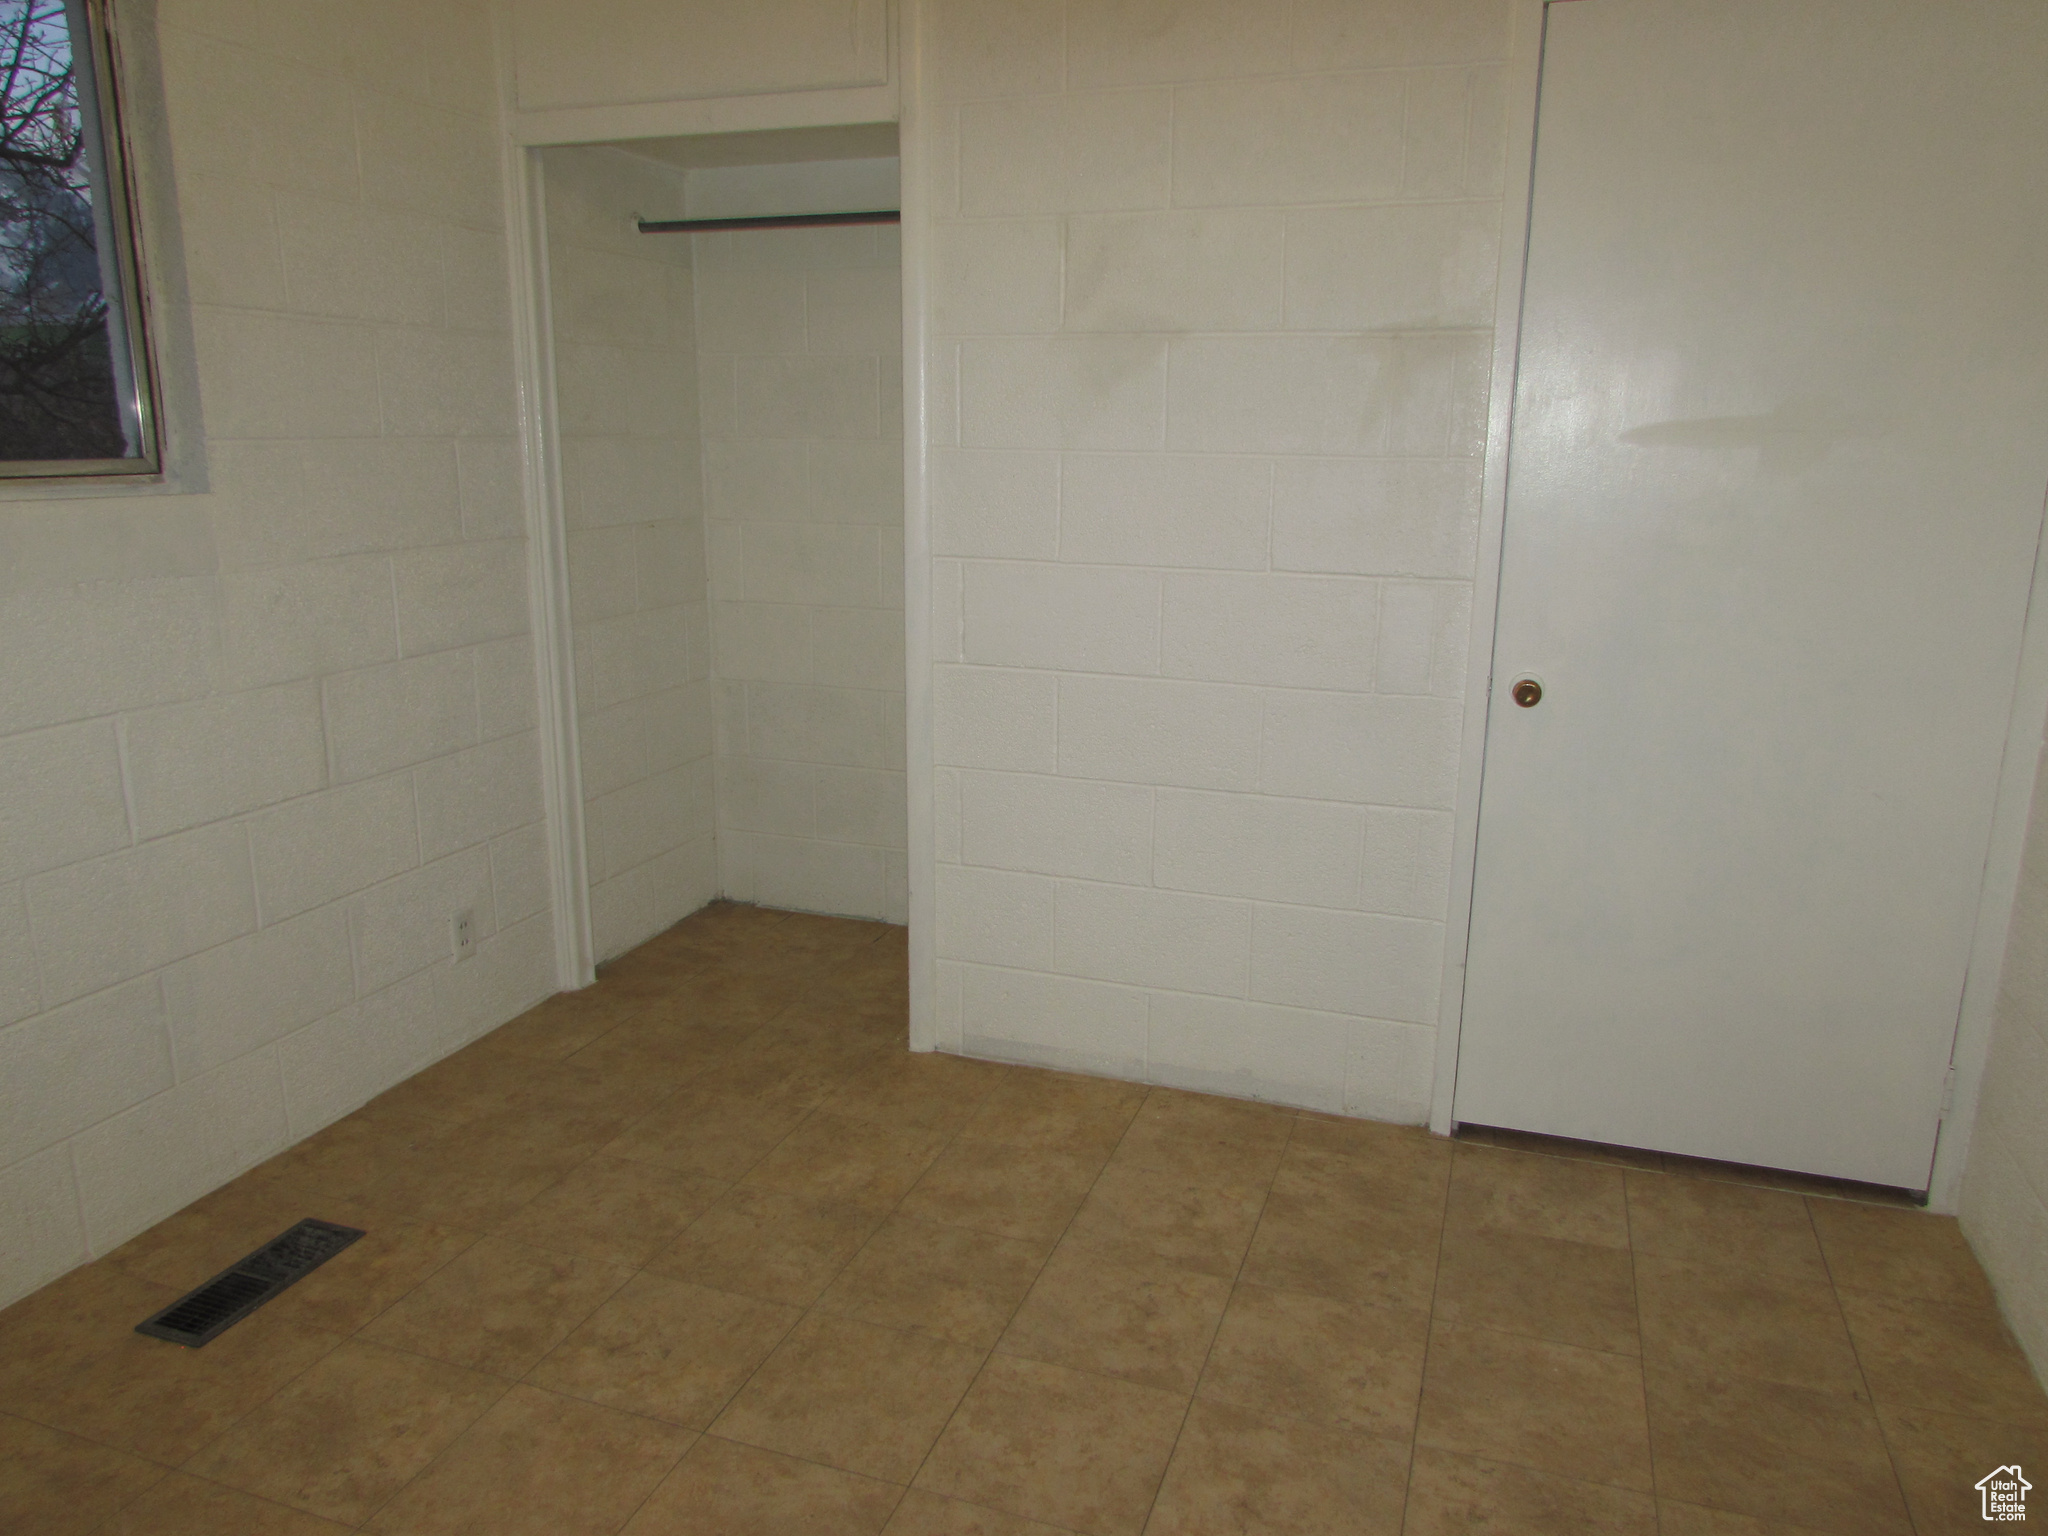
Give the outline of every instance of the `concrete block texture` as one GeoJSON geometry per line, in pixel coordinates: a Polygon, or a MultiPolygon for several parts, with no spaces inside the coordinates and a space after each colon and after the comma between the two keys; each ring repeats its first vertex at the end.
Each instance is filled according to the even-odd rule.
{"type": "Polygon", "coordinates": [[[1412,1123],[1431,1097],[1495,311],[1504,131],[1499,88],[1511,30],[1506,0],[1301,0],[1284,25],[1240,0],[1128,6],[940,0],[923,23],[935,98],[927,198],[935,211],[927,417],[931,427],[936,891],[942,1037],[963,1049],[1412,1123]]]}
{"type": "MultiPolygon", "coordinates": [[[[193,353],[206,474],[185,492],[40,499],[17,483],[0,506],[7,570],[0,619],[0,1142],[0,1305],[115,1245],[549,991],[545,934],[517,954],[494,933],[502,912],[531,923],[547,902],[539,842],[533,671],[490,20],[486,5],[456,0],[433,8],[382,7],[341,24],[317,7],[165,6],[158,21],[193,353]],[[446,934],[455,906],[475,907],[485,950],[456,972],[446,934]]],[[[186,345],[175,324],[158,334],[160,349],[186,345]]]]}

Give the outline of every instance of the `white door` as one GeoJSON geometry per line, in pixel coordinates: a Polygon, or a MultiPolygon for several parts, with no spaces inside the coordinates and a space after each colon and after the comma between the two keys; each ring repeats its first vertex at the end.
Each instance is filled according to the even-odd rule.
{"type": "Polygon", "coordinates": [[[1928,1176],[1986,852],[2048,469],[2048,5],[2035,0],[1570,0],[1549,6],[1465,1006],[1453,1114],[1461,1120],[1919,1188],[1928,1176]],[[1541,702],[1521,708],[1509,690],[1525,674],[1541,682],[1541,702]]]}

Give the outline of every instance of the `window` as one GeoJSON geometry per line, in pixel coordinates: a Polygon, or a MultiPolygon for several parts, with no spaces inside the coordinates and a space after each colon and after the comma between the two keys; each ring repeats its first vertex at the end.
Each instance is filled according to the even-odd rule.
{"type": "Polygon", "coordinates": [[[144,333],[104,0],[0,0],[0,477],[147,474],[158,470],[155,411],[144,333]]]}

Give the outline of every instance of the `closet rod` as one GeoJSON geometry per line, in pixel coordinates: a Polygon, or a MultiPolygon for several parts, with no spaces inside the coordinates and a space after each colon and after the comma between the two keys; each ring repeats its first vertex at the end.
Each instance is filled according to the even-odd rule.
{"type": "Polygon", "coordinates": [[[640,233],[704,232],[749,229],[811,227],[875,224],[895,224],[900,222],[900,210],[876,210],[859,212],[668,220],[639,219],[637,223],[640,233]]]}

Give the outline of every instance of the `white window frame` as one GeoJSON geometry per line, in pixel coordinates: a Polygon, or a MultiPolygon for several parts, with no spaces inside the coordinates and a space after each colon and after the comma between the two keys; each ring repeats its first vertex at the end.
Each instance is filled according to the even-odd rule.
{"type": "Polygon", "coordinates": [[[160,479],[164,470],[160,401],[135,210],[137,201],[123,129],[122,72],[108,0],[64,0],[92,190],[104,290],[110,302],[109,338],[124,429],[138,452],[120,458],[0,461],[0,483],[17,488],[25,482],[127,481],[160,479]]]}

